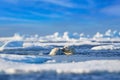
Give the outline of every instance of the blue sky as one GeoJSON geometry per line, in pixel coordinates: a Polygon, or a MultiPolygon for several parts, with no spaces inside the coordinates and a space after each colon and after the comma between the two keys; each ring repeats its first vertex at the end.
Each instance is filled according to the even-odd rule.
{"type": "Polygon", "coordinates": [[[99,32],[103,32],[109,29],[116,30],[120,30],[120,0],[0,0],[0,36],[9,36],[15,34],[13,33],[28,34],[35,34],[44,35],[51,34],[55,32],[59,32],[62,33],[66,31],[70,32],[71,33],[77,32],[80,33],[84,32],[85,34],[89,34],[91,35],[99,31],[99,32]]]}

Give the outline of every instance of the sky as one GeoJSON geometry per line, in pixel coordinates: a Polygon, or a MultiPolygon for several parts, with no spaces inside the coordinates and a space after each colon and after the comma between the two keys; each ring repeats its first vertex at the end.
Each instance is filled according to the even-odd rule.
{"type": "Polygon", "coordinates": [[[72,33],[76,32],[79,33],[83,33],[91,35],[96,33],[97,32],[104,32],[109,29],[116,30],[120,31],[120,0],[0,0],[0,37],[3,36],[10,36],[14,34],[14,33],[27,34],[31,35],[34,34],[42,35],[42,36],[56,32],[62,33],[67,31],[68,32],[72,33]]]}

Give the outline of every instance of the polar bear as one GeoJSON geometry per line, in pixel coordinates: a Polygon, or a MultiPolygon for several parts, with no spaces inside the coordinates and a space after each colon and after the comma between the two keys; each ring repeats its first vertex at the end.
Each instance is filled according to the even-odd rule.
{"type": "Polygon", "coordinates": [[[50,55],[52,56],[57,55],[61,55],[62,54],[62,50],[59,48],[53,48],[49,54],[50,55]]]}
{"type": "Polygon", "coordinates": [[[67,45],[66,47],[66,45],[62,48],[53,48],[49,54],[50,55],[52,56],[57,55],[61,55],[65,54],[66,55],[70,55],[75,54],[75,50],[74,50],[73,46],[69,46],[67,45]]]}
{"type": "Polygon", "coordinates": [[[70,55],[75,54],[75,50],[74,50],[73,46],[71,46],[65,45],[62,50],[63,51],[65,55],[70,55]]]}

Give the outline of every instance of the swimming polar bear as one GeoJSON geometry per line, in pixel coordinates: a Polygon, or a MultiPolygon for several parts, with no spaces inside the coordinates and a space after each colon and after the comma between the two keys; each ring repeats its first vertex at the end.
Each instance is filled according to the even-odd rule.
{"type": "Polygon", "coordinates": [[[60,49],[58,48],[53,48],[49,54],[49,55],[53,56],[56,55],[60,55],[61,53],[60,49]]]}
{"type": "Polygon", "coordinates": [[[75,50],[74,50],[73,46],[71,46],[65,45],[62,50],[63,51],[65,55],[70,55],[75,54],[75,50]]]}
{"type": "Polygon", "coordinates": [[[75,50],[74,50],[73,46],[65,46],[62,48],[53,48],[49,54],[50,55],[52,56],[57,55],[61,55],[65,54],[66,55],[70,55],[75,54],[75,50]]]}

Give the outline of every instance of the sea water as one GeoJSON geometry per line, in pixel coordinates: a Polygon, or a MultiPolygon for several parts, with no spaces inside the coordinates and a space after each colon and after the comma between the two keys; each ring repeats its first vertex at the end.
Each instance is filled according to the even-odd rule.
{"type": "Polygon", "coordinates": [[[75,54],[68,56],[64,55],[48,56],[48,55],[52,48],[56,47],[60,48],[64,46],[62,46],[48,45],[50,46],[38,47],[31,48],[25,49],[12,49],[4,50],[0,52],[0,80],[63,80],[61,79],[68,80],[120,80],[120,67],[119,69],[120,63],[120,49],[110,49],[92,50],[91,48],[98,46],[101,46],[99,45],[73,45],[74,48],[76,52],[75,54]]]}

